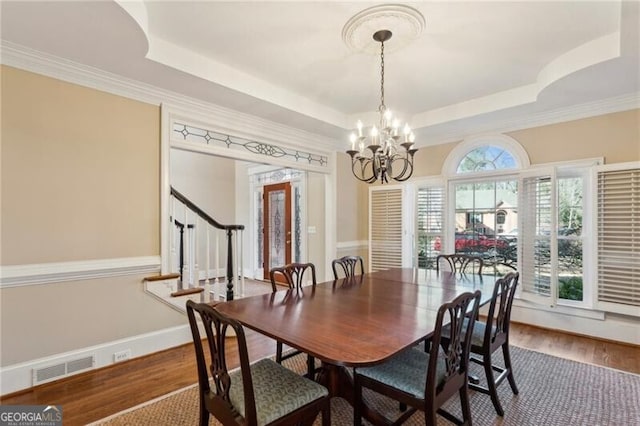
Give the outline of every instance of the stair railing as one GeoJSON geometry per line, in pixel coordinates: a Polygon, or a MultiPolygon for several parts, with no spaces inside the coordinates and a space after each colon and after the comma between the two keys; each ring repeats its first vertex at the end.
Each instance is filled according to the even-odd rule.
{"type": "Polygon", "coordinates": [[[223,225],[218,222],[178,191],[171,187],[170,212],[170,219],[172,227],[171,250],[172,259],[171,264],[174,271],[180,273],[177,295],[183,292],[190,292],[194,289],[203,288],[205,295],[205,300],[217,301],[223,298],[227,300],[233,300],[237,289],[243,296],[244,288],[244,280],[242,254],[242,245],[244,225],[223,225]],[[220,257],[226,255],[226,270],[224,274],[226,281],[226,294],[220,290],[220,257]],[[201,278],[200,263],[204,263],[203,279],[201,278]],[[220,241],[223,237],[226,243],[221,247],[220,241]],[[211,261],[213,256],[214,270],[211,269],[211,261]],[[215,244],[212,244],[212,233],[215,244]],[[204,257],[204,262],[199,261],[204,257]],[[211,280],[213,274],[213,286],[211,280]]]}

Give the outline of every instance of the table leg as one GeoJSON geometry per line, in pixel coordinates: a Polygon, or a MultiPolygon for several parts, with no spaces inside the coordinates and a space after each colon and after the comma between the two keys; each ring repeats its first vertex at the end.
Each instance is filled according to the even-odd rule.
{"type": "MultiPolygon", "coordinates": [[[[339,366],[331,364],[323,363],[323,367],[318,378],[318,382],[328,388],[330,397],[340,397],[344,399],[353,406],[354,402],[354,389],[353,380],[346,367],[339,366]]],[[[363,404],[363,417],[374,425],[381,426],[388,426],[393,424],[391,421],[373,408],[363,404]]]]}

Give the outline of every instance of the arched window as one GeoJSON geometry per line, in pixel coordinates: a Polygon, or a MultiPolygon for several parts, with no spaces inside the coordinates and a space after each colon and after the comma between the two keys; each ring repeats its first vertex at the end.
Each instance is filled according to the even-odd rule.
{"type": "Polygon", "coordinates": [[[488,269],[492,268],[498,273],[502,274],[518,268],[517,249],[517,237],[511,238],[508,234],[518,227],[518,175],[521,170],[529,167],[528,155],[519,143],[506,135],[497,134],[480,136],[465,140],[453,149],[447,158],[443,167],[443,174],[447,176],[449,183],[448,194],[453,210],[448,211],[449,225],[446,246],[447,252],[463,253],[482,257],[488,269]]]}
{"type": "Polygon", "coordinates": [[[527,169],[530,165],[529,158],[523,147],[514,139],[506,135],[496,134],[470,138],[457,145],[450,153],[443,164],[443,176],[452,177],[463,175],[469,175],[503,171],[527,169]]]}
{"type": "Polygon", "coordinates": [[[459,173],[465,173],[495,170],[516,169],[518,163],[510,152],[500,147],[491,145],[486,145],[474,149],[467,154],[459,163],[456,172],[459,173]]]}

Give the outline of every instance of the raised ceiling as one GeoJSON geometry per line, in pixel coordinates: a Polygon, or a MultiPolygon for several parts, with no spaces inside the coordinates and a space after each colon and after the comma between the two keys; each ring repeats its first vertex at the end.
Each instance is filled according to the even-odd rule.
{"type": "MultiPolygon", "coordinates": [[[[172,1],[88,1],[56,2],[1,1],[1,27],[3,48],[80,64],[187,96],[320,134],[346,146],[347,135],[357,119],[373,114],[379,103],[379,56],[375,46],[367,52],[352,51],[343,41],[342,32],[345,22],[362,10],[382,3],[376,2],[172,1]]],[[[417,39],[409,43],[394,37],[386,44],[385,67],[385,103],[416,129],[418,146],[444,142],[480,132],[507,130],[597,113],[638,107],[640,84],[640,3],[611,1],[495,1],[424,1],[407,4],[423,14],[427,25],[417,39]]]]}

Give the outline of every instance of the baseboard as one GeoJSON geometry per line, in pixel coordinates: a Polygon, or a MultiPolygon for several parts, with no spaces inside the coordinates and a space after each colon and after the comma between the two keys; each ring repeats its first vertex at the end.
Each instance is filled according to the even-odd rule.
{"type": "Polygon", "coordinates": [[[95,362],[93,369],[101,368],[114,364],[114,353],[130,350],[131,354],[130,359],[146,355],[191,342],[192,336],[188,325],[181,325],[175,327],[135,336],[77,350],[29,361],[0,368],[0,395],[5,395],[33,387],[32,373],[34,369],[38,369],[75,359],[88,356],[95,356],[95,362]]]}
{"type": "Polygon", "coordinates": [[[515,301],[513,307],[511,321],[527,324],[541,328],[555,330],[570,334],[583,335],[587,337],[598,339],[604,339],[618,343],[622,343],[632,345],[640,345],[640,332],[638,332],[638,326],[640,322],[634,318],[627,320],[619,319],[606,315],[601,319],[546,311],[542,311],[533,307],[516,306],[515,301]]]}

